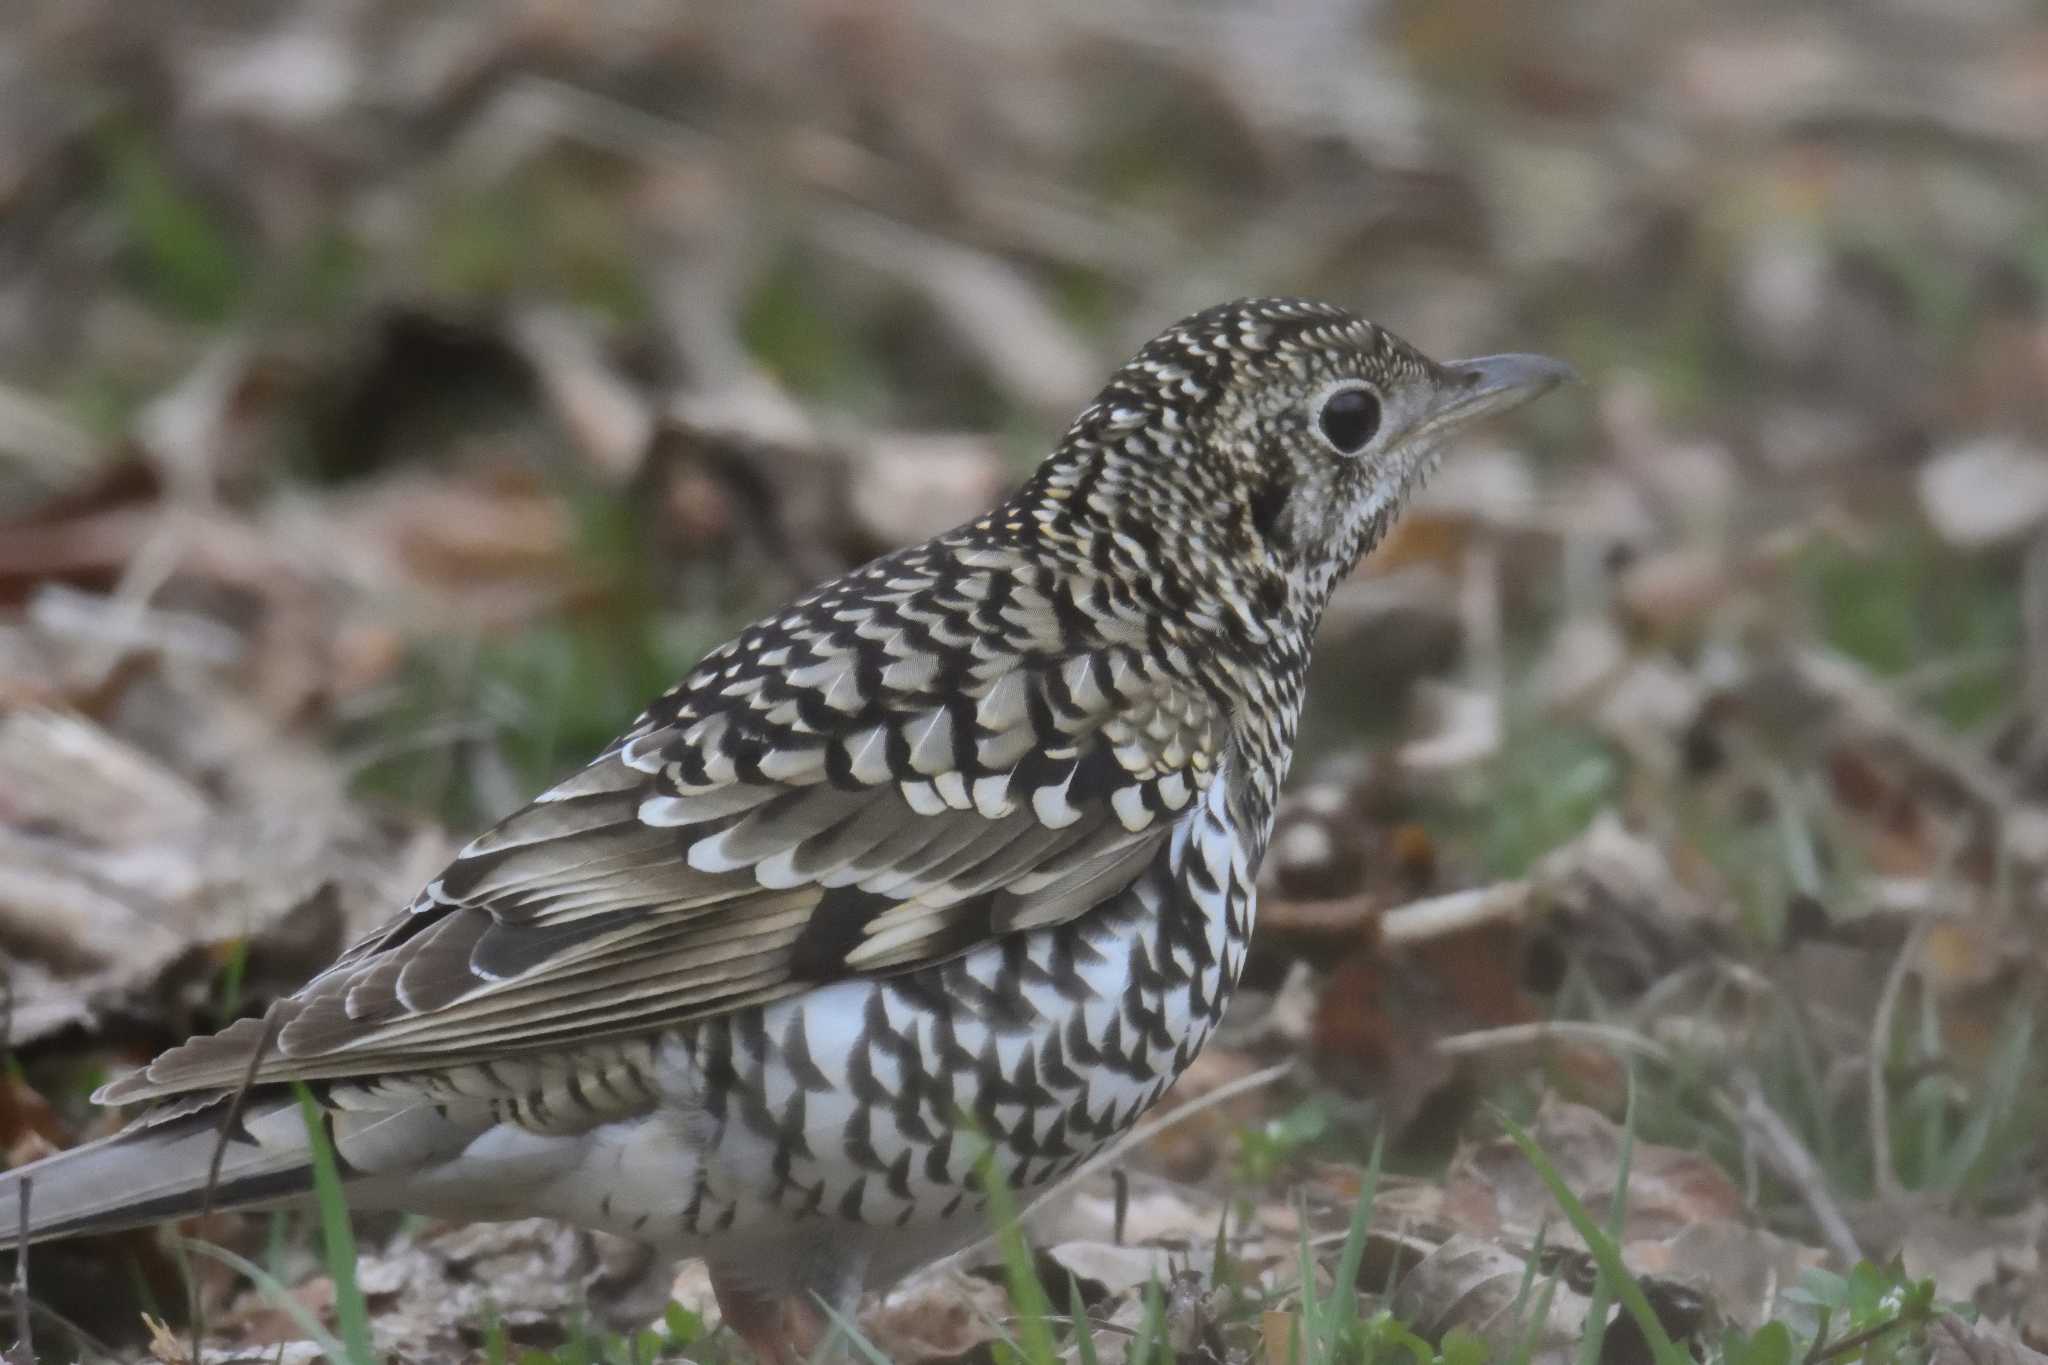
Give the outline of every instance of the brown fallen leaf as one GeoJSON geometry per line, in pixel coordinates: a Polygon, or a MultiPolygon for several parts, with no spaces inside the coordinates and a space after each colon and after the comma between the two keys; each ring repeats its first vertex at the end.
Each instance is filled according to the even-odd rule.
{"type": "MultiPolygon", "coordinates": [[[[1494,1359],[1518,1358],[1525,1348],[1531,1365],[1563,1365],[1575,1359],[1584,1331],[1588,1306],[1585,1294],[1561,1282],[1549,1291],[1547,1311],[1540,1322],[1529,1322],[1523,1296],[1530,1269],[1524,1257],[1492,1242],[1460,1232],[1452,1234],[1401,1277],[1388,1301],[1388,1309],[1426,1340],[1439,1340],[1452,1329],[1461,1329],[1487,1343],[1494,1359]]],[[[1527,1306],[1541,1301],[1530,1294],[1527,1306]]]]}
{"type": "Polygon", "coordinates": [[[1386,1108],[1389,1121],[1397,1131],[1415,1120],[1461,1071],[1458,1063],[1435,1049],[1437,1039],[1470,1030],[1533,1021],[1541,1013],[1521,989],[1522,933],[1512,922],[1489,922],[1397,948],[1383,944],[1375,926],[1322,983],[1312,1024],[1311,1054],[1320,1076],[1342,1086],[1374,1095],[1386,1108]]]}
{"type": "MultiPolygon", "coordinates": [[[[1693,1224],[1712,1219],[1739,1219],[1746,1212],[1741,1192],[1709,1157],[1683,1149],[1639,1141],[1633,1144],[1623,1244],[1668,1237],[1693,1224]]],[[[1532,1237],[1537,1226],[1558,1221],[1551,1194],[1514,1141],[1503,1136],[1461,1150],[1446,1175],[1445,1211],[1462,1226],[1478,1232],[1532,1237]]],[[[1620,1126],[1591,1108],[1546,1097],[1531,1127],[1531,1134],[1569,1188],[1603,1226],[1619,1183],[1620,1126]]]]}
{"type": "Polygon", "coordinates": [[[949,1270],[920,1275],[881,1298],[859,1317],[862,1334],[886,1359],[906,1365],[956,1361],[1000,1336],[1000,1324],[1012,1311],[1007,1293],[994,1281],[949,1270]]]}
{"type": "Polygon", "coordinates": [[[1260,1316],[1260,1334],[1264,1365],[1297,1365],[1299,1324],[1299,1314],[1281,1310],[1266,1310],[1260,1316]]]}
{"type": "Polygon", "coordinates": [[[608,362],[589,319],[565,309],[535,305],[516,311],[509,328],[510,339],[532,368],[544,397],[579,451],[598,474],[611,483],[622,483],[634,474],[647,451],[656,421],[650,403],[608,362]]]}
{"type": "MultiPolygon", "coordinates": [[[[1692,1151],[1639,1141],[1633,1144],[1620,1249],[1632,1272],[1658,1278],[1701,1299],[1713,1316],[1751,1328],[1775,1312],[1779,1295],[1824,1254],[1757,1227],[1736,1186],[1708,1157],[1692,1151]]],[[[1548,1245],[1582,1255],[1583,1244],[1563,1218],[1551,1194],[1515,1142],[1503,1136],[1462,1150],[1453,1162],[1435,1210],[1448,1226],[1475,1236],[1530,1246],[1541,1228],[1548,1245]]],[[[1533,1139],[1595,1221],[1606,1225],[1619,1181],[1620,1127],[1594,1110],[1546,1096],[1531,1127],[1533,1139]]]]}
{"type": "Polygon", "coordinates": [[[1930,1365],[2044,1365],[2048,1356],[2016,1338],[2010,1329],[1985,1321],[1971,1322],[1955,1314],[1945,1314],[1935,1324],[1929,1335],[1930,1365]]]}
{"type": "Polygon", "coordinates": [[[0,1165],[11,1168],[40,1158],[68,1145],[73,1138],[48,1102],[21,1076],[11,1069],[0,1073],[0,1165]]]}
{"type": "Polygon", "coordinates": [[[1674,970],[1711,958],[1716,943],[1712,898],[1680,877],[1662,843],[1632,829],[1615,811],[1602,810],[1578,838],[1543,857],[1531,878],[1545,913],[1536,921],[1537,950],[1561,960],[1576,961],[1611,999],[1630,1000],[1674,970]]]}
{"type": "Polygon", "coordinates": [[[2042,1268],[2041,1236],[2048,1228],[2048,1203],[2037,1201],[2017,1213],[2003,1217],[1959,1216],[1938,1210],[1920,1210],[1912,1219],[1895,1251],[1908,1278],[1933,1278],[1939,1299],[1950,1304],[1976,1302],[1980,1294],[2003,1281],[2022,1285],[2037,1282],[2042,1268]]]}

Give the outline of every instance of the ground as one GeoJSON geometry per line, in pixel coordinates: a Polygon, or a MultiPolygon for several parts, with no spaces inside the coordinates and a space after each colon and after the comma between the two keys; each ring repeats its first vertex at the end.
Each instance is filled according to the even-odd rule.
{"type": "MultiPolygon", "coordinates": [[[[2030,1360],[2048,1344],[2048,1067],[2038,1041],[2048,814],[2048,19],[2020,0],[1694,6],[1678,0],[1055,6],[790,0],[750,7],[301,1],[180,8],[86,0],[14,13],[0,27],[0,952],[6,975],[0,1158],[12,1164],[110,1129],[85,1095],[161,1046],[259,1008],[412,893],[463,837],[590,754],[704,649],[816,579],[973,515],[1030,466],[1114,363],[1183,312],[1251,292],[1333,298],[1444,356],[1515,348],[1568,357],[1586,380],[1454,451],[1420,503],[1340,591],[1324,624],[1300,755],[1266,868],[1257,950],[1225,1031],[1132,1143],[1010,1233],[865,1307],[856,1350],[870,1360],[1318,1361],[2030,1360]]],[[[327,1209],[35,1250],[9,1359],[363,1359],[739,1360],[693,1266],[640,1334],[595,1326],[585,1304],[624,1252],[540,1222],[485,1229],[357,1219],[327,1209]]]]}

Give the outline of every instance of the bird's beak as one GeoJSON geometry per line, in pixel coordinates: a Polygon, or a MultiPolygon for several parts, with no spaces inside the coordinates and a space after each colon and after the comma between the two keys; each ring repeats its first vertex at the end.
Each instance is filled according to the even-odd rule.
{"type": "Polygon", "coordinates": [[[1578,379],[1576,371],[1566,363],[1536,354],[1504,354],[1446,363],[1443,367],[1443,380],[1430,407],[1418,425],[1425,430],[1442,430],[1517,407],[1566,382],[1578,379]]]}

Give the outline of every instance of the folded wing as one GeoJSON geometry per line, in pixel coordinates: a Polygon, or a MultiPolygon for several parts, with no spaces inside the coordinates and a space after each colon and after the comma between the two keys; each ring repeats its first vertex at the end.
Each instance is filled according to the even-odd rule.
{"type": "Polygon", "coordinates": [[[1156,670],[1141,647],[1098,642],[1078,650],[1059,636],[1051,603],[1031,599],[1029,581],[1001,587],[993,616],[988,589],[887,560],[753,629],[711,657],[596,761],[474,840],[404,913],[358,944],[273,1013],[179,1047],[101,1092],[109,1103],[219,1090],[239,1084],[266,1026],[276,1034],[256,1072],[258,1081],[331,1078],[449,1065],[633,1033],[735,1009],[852,975],[888,973],[943,959],[1008,932],[1072,920],[1130,883],[1210,783],[1226,722],[1213,700],[1156,670]]]}

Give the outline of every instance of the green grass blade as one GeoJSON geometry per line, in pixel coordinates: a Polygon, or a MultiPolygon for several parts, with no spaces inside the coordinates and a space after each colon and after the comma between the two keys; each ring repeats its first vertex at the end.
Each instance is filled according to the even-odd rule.
{"type": "Polygon", "coordinates": [[[485,1356],[487,1365],[509,1365],[509,1343],[503,1320],[496,1308],[495,1303],[487,1300],[485,1306],[485,1356]]]}
{"type": "Polygon", "coordinates": [[[1004,1268],[1006,1283],[1017,1319],[1018,1350],[1031,1365],[1057,1365],[1060,1357],[1049,1320],[1052,1315],[1051,1300],[1037,1272],[1029,1246],[1019,1222],[1015,1197],[1007,1182],[996,1169],[992,1149],[977,1164],[978,1180],[987,1196],[989,1213],[996,1225],[998,1246],[1004,1268]]]}
{"type": "Polygon", "coordinates": [[[1520,1319],[1528,1304],[1529,1296],[1536,1284],[1538,1266],[1542,1259],[1547,1240],[1548,1219],[1538,1225],[1529,1253],[1525,1260],[1523,1271],[1515,1297],[1508,1309],[1511,1316],[1520,1319]]]}
{"type": "Polygon", "coordinates": [[[325,1257],[335,1290],[335,1311],[350,1361],[358,1365],[373,1365],[376,1361],[367,1307],[356,1278],[357,1251],[337,1165],[321,1110],[308,1087],[296,1081],[293,1086],[306,1130],[313,1169],[315,1193],[320,1215],[325,1257]]]}
{"type": "Polygon", "coordinates": [[[1356,1317],[1357,1301],[1356,1283],[1374,1210],[1383,1157],[1384,1135],[1384,1129],[1376,1137],[1340,1257],[1335,1284],[1338,1301],[1333,1311],[1337,1331],[1356,1317]]]}
{"type": "Polygon", "coordinates": [[[228,956],[221,969],[219,982],[220,1008],[223,1017],[231,1019],[238,1015],[241,1007],[243,984],[246,973],[250,940],[244,936],[233,939],[228,945],[228,956]]]}
{"type": "Polygon", "coordinates": [[[2033,1010],[2022,1003],[2008,1021],[1987,1068],[1980,1092],[1969,1116],[1954,1141],[1933,1165],[1930,1187],[1947,1194],[1962,1191],[1982,1175],[1981,1166],[1994,1145],[1994,1137],[2011,1121],[2025,1087],[2031,1059],[2034,1021],[2033,1010]]]}
{"type": "Polygon", "coordinates": [[[1585,1241],[1604,1279],[1638,1325],[1658,1365],[1692,1365],[1691,1356],[1673,1343],[1636,1280],[1628,1273],[1615,1241],[1599,1226],[1525,1128],[1503,1113],[1499,1120],[1531,1164],[1579,1236],[1585,1241]]]}
{"type": "Polygon", "coordinates": [[[1228,1258],[1230,1203],[1225,1201],[1218,1214],[1217,1226],[1211,1252],[1210,1283],[1212,1287],[1219,1288],[1229,1287],[1234,1296],[1236,1288],[1235,1277],[1228,1258]]]}
{"type": "Polygon", "coordinates": [[[1316,1284],[1316,1263],[1309,1234],[1309,1222],[1305,1202],[1298,1200],[1300,1300],[1298,1311],[1296,1365],[1323,1358],[1327,1345],[1323,1338],[1322,1322],[1325,1315],[1316,1284]]]}
{"type": "MultiPolygon", "coordinates": [[[[1522,1329],[1515,1351],[1509,1358],[1509,1365],[1528,1365],[1533,1360],[1539,1334],[1547,1326],[1558,1283],[1556,1275],[1546,1275],[1538,1284],[1533,1305],[1527,1305],[1531,1310],[1522,1321],[1522,1329]]],[[[1535,1259],[1533,1254],[1529,1263],[1533,1270],[1535,1259]]]]}
{"type": "Polygon", "coordinates": [[[1075,1342],[1079,1365],[1100,1365],[1093,1333],[1093,1323],[1087,1315],[1077,1280],[1070,1272],[1069,1277],[1069,1310],[1074,1326],[1075,1342]]]}
{"type": "Polygon", "coordinates": [[[1152,1365],[1153,1358],[1165,1336],[1164,1323],[1165,1310],[1162,1286],[1156,1277],[1148,1281],[1139,1335],[1131,1345],[1126,1357],[1127,1365],[1152,1365]]]}
{"type": "MultiPolygon", "coordinates": [[[[819,1297],[818,1305],[838,1332],[869,1365],[895,1365],[880,1350],[867,1340],[856,1325],[833,1305],[819,1297]]],[[[820,1346],[819,1358],[828,1359],[831,1343],[829,1337],[827,1342],[820,1346]]]]}
{"type": "Polygon", "coordinates": [[[260,1266],[233,1252],[206,1242],[179,1238],[174,1244],[182,1251],[195,1252],[221,1263],[245,1277],[267,1298],[286,1313],[334,1365],[367,1365],[374,1357],[354,1357],[343,1343],[327,1330],[317,1317],[296,1298],[285,1285],[260,1266]]]}
{"type": "MultiPolygon", "coordinates": [[[[1637,1094],[1633,1067],[1627,1073],[1627,1098],[1607,1230],[1609,1237],[1618,1247],[1624,1231],[1630,1170],[1632,1162],[1637,1094]]],[[[1579,1365],[1599,1365],[1612,1302],[1612,1287],[1607,1275],[1597,1276],[1589,1296],[1585,1330],[1580,1343],[1579,1365]]]]}

